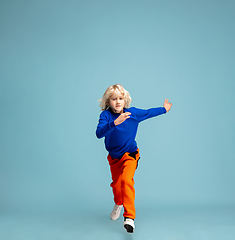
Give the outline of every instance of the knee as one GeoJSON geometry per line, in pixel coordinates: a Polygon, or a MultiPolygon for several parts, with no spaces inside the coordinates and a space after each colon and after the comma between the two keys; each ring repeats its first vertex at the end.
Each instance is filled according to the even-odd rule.
{"type": "Polygon", "coordinates": [[[121,185],[124,186],[133,186],[134,185],[134,181],[133,178],[130,178],[126,177],[122,179],[121,185]]]}

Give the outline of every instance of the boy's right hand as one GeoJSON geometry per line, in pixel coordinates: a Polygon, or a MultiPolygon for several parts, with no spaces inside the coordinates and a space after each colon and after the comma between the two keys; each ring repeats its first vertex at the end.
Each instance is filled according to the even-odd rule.
{"type": "Polygon", "coordinates": [[[125,121],[126,119],[130,118],[130,116],[128,116],[132,114],[129,112],[124,112],[126,113],[122,113],[114,122],[115,125],[118,125],[125,121]]]}

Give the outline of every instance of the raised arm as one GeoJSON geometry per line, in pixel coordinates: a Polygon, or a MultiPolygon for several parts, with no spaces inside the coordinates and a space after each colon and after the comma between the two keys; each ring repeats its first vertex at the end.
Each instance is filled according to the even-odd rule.
{"type": "Polygon", "coordinates": [[[109,121],[107,117],[106,115],[105,117],[105,115],[101,113],[100,116],[99,122],[96,130],[96,134],[97,138],[101,138],[105,136],[111,131],[115,129],[116,125],[115,126],[114,121],[109,121]]]}
{"type": "Polygon", "coordinates": [[[157,108],[143,109],[133,108],[134,110],[135,115],[137,118],[139,122],[143,121],[150,118],[155,117],[162,114],[166,113],[166,109],[163,107],[155,107],[157,108]]]}

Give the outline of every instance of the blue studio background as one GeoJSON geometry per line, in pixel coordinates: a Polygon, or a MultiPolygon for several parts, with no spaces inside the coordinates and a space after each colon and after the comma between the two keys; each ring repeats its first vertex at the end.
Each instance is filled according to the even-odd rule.
{"type": "Polygon", "coordinates": [[[230,205],[235,203],[235,150],[234,146],[235,140],[234,79],[235,41],[234,20],[234,1],[210,0],[188,1],[182,0],[156,1],[150,0],[146,1],[84,0],[54,1],[0,0],[0,67],[0,110],[0,207],[2,212],[27,211],[90,211],[98,208],[105,209],[108,216],[113,206],[112,193],[109,185],[111,181],[106,151],[102,140],[96,139],[95,132],[100,112],[97,100],[101,98],[106,88],[112,84],[120,83],[129,91],[133,100],[131,106],[145,109],[162,106],[165,98],[173,103],[171,111],[165,115],[140,123],[137,140],[141,153],[140,164],[135,176],[136,188],[136,204],[139,211],[155,206],[218,205],[230,205]]]}

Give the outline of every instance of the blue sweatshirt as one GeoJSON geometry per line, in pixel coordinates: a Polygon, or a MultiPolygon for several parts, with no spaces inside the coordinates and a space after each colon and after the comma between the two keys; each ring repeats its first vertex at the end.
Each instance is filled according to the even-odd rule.
{"type": "Polygon", "coordinates": [[[113,158],[120,159],[125,152],[131,153],[137,151],[137,144],[135,140],[136,135],[139,123],[144,120],[153,117],[166,113],[166,109],[164,107],[152,108],[147,110],[135,108],[136,107],[132,107],[127,109],[122,109],[126,112],[131,112],[130,118],[127,119],[122,123],[116,126],[114,122],[120,115],[119,113],[115,113],[110,109],[104,110],[100,115],[99,121],[96,132],[96,136],[99,138],[105,137],[105,145],[106,149],[113,158]]]}

